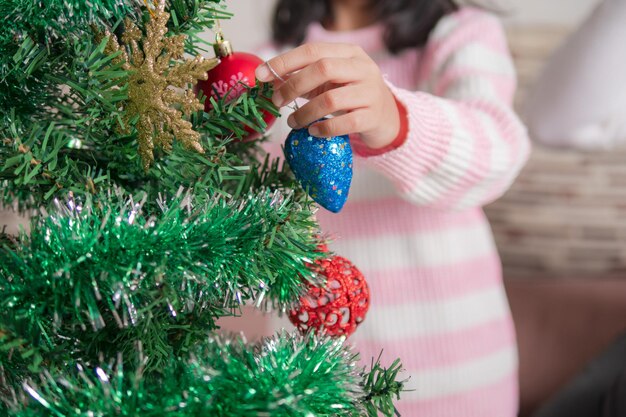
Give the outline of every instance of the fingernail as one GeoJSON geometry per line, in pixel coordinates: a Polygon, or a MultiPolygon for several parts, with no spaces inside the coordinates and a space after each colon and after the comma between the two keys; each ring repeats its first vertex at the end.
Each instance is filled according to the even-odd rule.
{"type": "Polygon", "coordinates": [[[308,128],[309,135],[319,137],[320,133],[319,128],[314,125],[308,128]]]}
{"type": "Polygon", "coordinates": [[[280,107],[284,104],[282,95],[280,91],[274,91],[272,98],[272,102],[273,102],[275,106],[280,107]]]}
{"type": "Polygon", "coordinates": [[[268,82],[272,80],[273,78],[272,74],[268,67],[266,63],[261,64],[263,65],[258,66],[256,70],[255,71],[255,75],[257,79],[263,82],[268,82]]]}
{"type": "Polygon", "coordinates": [[[293,129],[297,128],[297,124],[295,120],[295,118],[293,114],[292,114],[288,117],[287,122],[288,126],[293,129]]]}

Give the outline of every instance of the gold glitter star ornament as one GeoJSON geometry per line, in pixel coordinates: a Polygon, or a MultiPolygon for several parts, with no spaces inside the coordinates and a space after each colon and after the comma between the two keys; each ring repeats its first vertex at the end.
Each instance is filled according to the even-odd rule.
{"type": "Polygon", "coordinates": [[[116,36],[107,31],[104,35],[109,38],[105,51],[108,54],[120,53],[113,61],[131,73],[127,83],[128,98],[124,103],[122,120],[125,130],[130,132],[129,128],[134,125],[137,132],[138,150],[144,169],[148,170],[154,161],[154,150],[156,146],[166,152],[170,152],[174,138],[179,141],[187,148],[204,154],[200,141],[200,134],[193,130],[192,125],[183,115],[202,110],[204,106],[189,87],[200,79],[206,79],[208,71],[212,69],[219,63],[219,59],[205,59],[200,56],[190,59],[183,60],[186,35],[167,36],[167,25],[170,15],[165,10],[165,0],[158,0],[150,11],[150,19],[146,25],[145,34],[128,18],[124,19],[125,29],[119,44],[116,36]]]}

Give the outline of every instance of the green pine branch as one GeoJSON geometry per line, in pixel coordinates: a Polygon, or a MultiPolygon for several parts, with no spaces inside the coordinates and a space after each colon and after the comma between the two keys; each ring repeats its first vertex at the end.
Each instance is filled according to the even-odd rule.
{"type": "Polygon", "coordinates": [[[41,366],[44,361],[41,351],[24,339],[18,336],[15,331],[4,323],[0,323],[0,403],[7,403],[13,398],[19,397],[21,392],[20,385],[23,380],[33,376],[42,370],[41,366]]]}
{"type": "Polygon", "coordinates": [[[399,380],[399,375],[402,371],[402,364],[398,358],[387,368],[381,367],[380,358],[377,361],[372,363],[371,370],[364,376],[364,385],[363,389],[365,393],[363,400],[364,407],[369,417],[377,417],[381,412],[385,417],[400,416],[394,405],[394,401],[398,400],[407,380],[399,380]]]}
{"type": "Polygon", "coordinates": [[[172,15],[168,27],[174,34],[185,33],[188,37],[185,46],[186,52],[192,55],[204,55],[212,53],[212,44],[203,39],[202,34],[206,33],[207,29],[213,29],[217,21],[231,18],[232,14],[226,11],[222,4],[223,0],[169,0],[167,11],[172,15]]]}
{"type": "Polygon", "coordinates": [[[49,109],[55,107],[62,86],[51,80],[50,76],[64,74],[74,61],[73,48],[77,43],[86,47],[94,41],[91,25],[104,26],[111,25],[127,16],[136,14],[138,8],[134,1],[122,2],[115,0],[95,0],[87,2],[83,0],[43,0],[35,2],[28,0],[1,0],[0,5],[0,14],[4,19],[0,29],[0,114],[6,114],[12,109],[17,110],[17,116],[49,115],[49,109]]]}
{"type": "MultiPolygon", "coordinates": [[[[17,200],[24,209],[51,201],[53,196],[61,197],[71,192],[76,196],[91,194],[100,189],[116,185],[132,193],[143,191],[147,192],[151,201],[155,200],[160,192],[174,194],[180,186],[194,189],[198,195],[225,192],[237,195],[246,189],[247,184],[255,183],[258,187],[271,185],[275,188],[286,189],[292,188],[294,184],[293,178],[283,169],[275,175],[262,174],[264,179],[260,180],[259,173],[263,168],[264,161],[258,161],[259,144],[237,142],[225,136],[226,132],[244,132],[243,126],[255,124],[245,119],[255,114],[257,102],[267,106],[267,99],[254,88],[250,93],[246,93],[239,99],[249,103],[248,109],[230,104],[219,103],[220,109],[229,108],[228,118],[219,113],[203,114],[208,122],[199,129],[203,135],[204,154],[194,153],[176,144],[171,154],[161,156],[155,165],[146,173],[141,166],[136,150],[136,141],[133,137],[116,135],[113,128],[108,129],[100,124],[97,129],[83,124],[79,126],[65,119],[48,125],[32,124],[28,129],[16,121],[7,126],[4,139],[0,143],[0,181],[2,185],[0,192],[0,201],[7,203],[17,200]]],[[[255,123],[262,123],[261,115],[255,123]]]]}

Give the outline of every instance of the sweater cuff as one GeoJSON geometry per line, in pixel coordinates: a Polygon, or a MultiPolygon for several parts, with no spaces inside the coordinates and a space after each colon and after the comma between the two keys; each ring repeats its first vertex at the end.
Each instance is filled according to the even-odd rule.
{"type": "Polygon", "coordinates": [[[409,91],[395,87],[391,83],[387,83],[395,98],[406,110],[408,124],[406,137],[403,143],[398,147],[380,155],[368,157],[366,161],[394,181],[402,193],[412,191],[416,183],[427,173],[435,169],[445,157],[448,151],[452,128],[438,102],[438,98],[426,93],[409,91]]]}
{"type": "Polygon", "coordinates": [[[408,121],[407,112],[405,106],[397,100],[394,95],[395,102],[398,110],[400,121],[399,131],[397,136],[390,144],[378,149],[373,149],[366,146],[362,141],[359,134],[351,134],[350,138],[354,151],[357,155],[365,158],[384,154],[392,150],[399,148],[406,140],[408,132],[408,121]]]}

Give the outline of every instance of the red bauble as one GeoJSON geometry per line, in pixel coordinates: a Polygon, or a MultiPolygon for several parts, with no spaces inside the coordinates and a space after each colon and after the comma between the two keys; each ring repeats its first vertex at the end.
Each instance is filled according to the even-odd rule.
{"type": "MultiPolygon", "coordinates": [[[[208,72],[208,80],[199,80],[196,89],[201,90],[207,98],[205,102],[205,111],[209,112],[212,108],[209,98],[212,97],[217,100],[223,97],[227,97],[227,101],[235,100],[246,90],[242,83],[253,88],[256,84],[255,69],[264,62],[258,57],[252,54],[241,52],[232,52],[228,42],[219,37],[216,43],[216,52],[220,59],[220,64],[208,72]]],[[[267,130],[275,122],[276,118],[274,115],[262,109],[263,119],[267,125],[267,130]]],[[[262,135],[246,125],[245,129],[248,135],[243,139],[247,141],[259,138],[262,135]]]]}
{"type": "Polygon", "coordinates": [[[290,321],[303,333],[311,329],[322,330],[327,334],[334,336],[350,336],[364,319],[369,307],[369,288],[362,273],[349,261],[342,257],[334,256],[328,259],[318,261],[314,267],[320,274],[326,277],[326,286],[321,288],[309,284],[308,293],[301,298],[299,307],[289,312],[290,321]]]}

